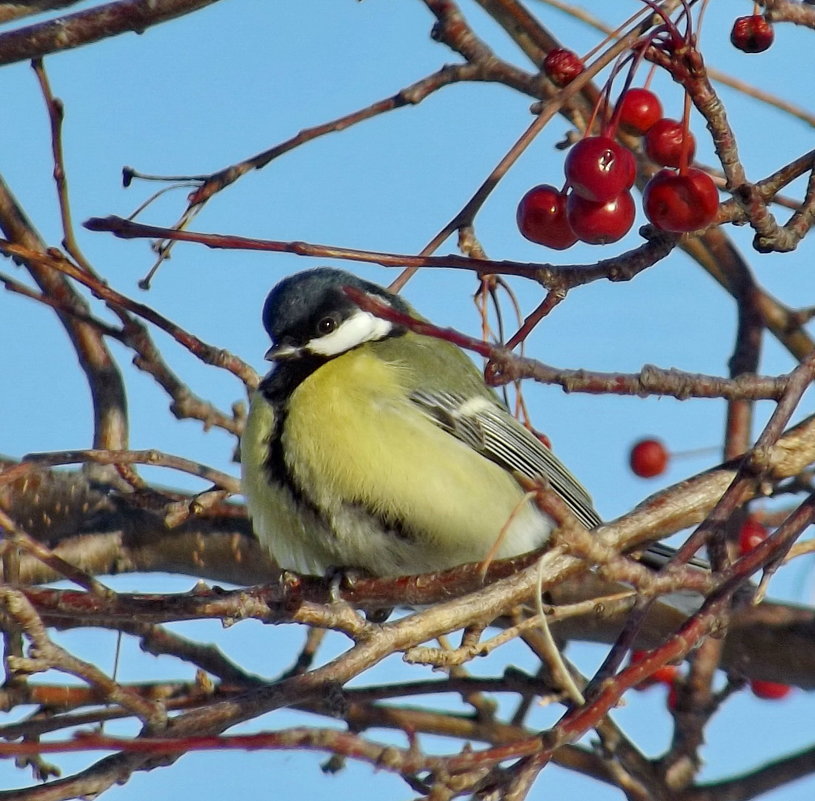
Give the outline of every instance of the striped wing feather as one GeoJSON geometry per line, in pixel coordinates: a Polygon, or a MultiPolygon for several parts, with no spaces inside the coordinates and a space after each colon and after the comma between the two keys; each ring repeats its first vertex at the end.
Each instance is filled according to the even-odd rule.
{"type": "Polygon", "coordinates": [[[543,479],[566,503],[575,516],[590,530],[601,523],[587,491],[548,448],[494,400],[484,396],[470,398],[454,393],[417,390],[410,397],[437,425],[484,456],[507,470],[514,471],[532,480],[543,479]]]}

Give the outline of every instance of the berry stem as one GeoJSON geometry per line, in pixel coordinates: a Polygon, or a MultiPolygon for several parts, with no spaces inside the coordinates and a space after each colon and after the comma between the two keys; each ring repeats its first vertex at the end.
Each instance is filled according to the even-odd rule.
{"type": "MultiPolygon", "coordinates": [[[[657,68],[657,64],[651,64],[649,71],[644,84],[642,88],[650,89],[651,84],[657,68]]],[[[643,59],[644,57],[644,50],[643,52],[643,59]]]]}
{"type": "Polygon", "coordinates": [[[679,31],[675,23],[660,5],[654,0],[641,0],[647,5],[663,20],[664,28],[670,36],[675,47],[684,42],[688,42],[691,34],[691,14],[686,0],[682,0],[683,11],[680,17],[685,15],[686,21],[686,29],[684,37],[679,31]]]}
{"type": "Polygon", "coordinates": [[[689,159],[690,149],[689,122],[691,105],[691,98],[689,93],[685,90],[684,95],[684,102],[682,123],[683,137],[682,150],[680,158],[679,174],[684,176],[687,172],[689,159]]]}
{"type": "Polygon", "coordinates": [[[677,459],[688,458],[695,458],[701,456],[706,456],[718,453],[720,449],[716,446],[709,446],[705,447],[702,447],[671,452],[671,457],[677,459]]]}
{"type": "Polygon", "coordinates": [[[702,0],[701,8],[698,15],[696,29],[696,39],[695,43],[698,47],[698,42],[701,34],[704,17],[706,11],[708,7],[709,0],[702,0]]]}
{"type": "MultiPolygon", "coordinates": [[[[608,103],[608,96],[609,88],[607,83],[599,96],[592,110],[591,116],[587,122],[586,126],[581,138],[585,138],[591,135],[601,107],[607,109],[608,103]]],[[[607,110],[603,115],[603,124],[601,130],[604,136],[607,125],[605,117],[607,116],[607,110]]]]}
{"type": "Polygon", "coordinates": [[[605,38],[587,52],[583,58],[584,63],[588,63],[588,60],[594,56],[598,52],[605,48],[607,44],[615,40],[631,25],[636,22],[641,17],[645,15],[646,11],[642,9],[633,14],[616,28],[606,34],[605,38]]]}

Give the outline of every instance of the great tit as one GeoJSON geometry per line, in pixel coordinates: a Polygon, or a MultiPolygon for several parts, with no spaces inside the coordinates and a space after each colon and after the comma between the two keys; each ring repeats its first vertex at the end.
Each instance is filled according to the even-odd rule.
{"type": "Polygon", "coordinates": [[[273,343],[265,357],[275,363],[254,394],[241,446],[242,486],[256,535],[282,568],[320,576],[332,569],[357,569],[376,576],[396,576],[435,571],[485,559],[497,542],[496,558],[515,556],[538,548],[546,542],[555,524],[526,497],[514,474],[544,479],[588,529],[601,522],[585,489],[542,442],[510,414],[467,355],[452,343],[416,333],[358,308],[342,289],[351,286],[402,312],[416,314],[400,296],[337,269],[317,268],[290,276],[272,288],[263,308],[263,324],[273,343]]]}

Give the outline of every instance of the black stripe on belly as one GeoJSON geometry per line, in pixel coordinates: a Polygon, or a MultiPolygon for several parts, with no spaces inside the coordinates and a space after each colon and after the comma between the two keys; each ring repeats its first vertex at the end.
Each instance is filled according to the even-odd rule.
{"type": "Polygon", "coordinates": [[[304,506],[327,524],[321,509],[317,506],[302,486],[296,481],[287,464],[283,448],[283,437],[288,411],[288,402],[295,388],[327,361],[322,358],[304,356],[290,361],[281,361],[275,367],[261,382],[258,389],[265,401],[272,406],[274,419],[274,428],[269,438],[267,455],[264,464],[264,472],[268,481],[282,486],[290,492],[296,504],[304,506]]]}
{"type": "MultiPolygon", "coordinates": [[[[312,498],[308,492],[294,477],[286,460],[283,445],[283,438],[288,412],[288,402],[295,388],[327,361],[316,358],[299,358],[290,362],[282,362],[264,378],[258,388],[267,403],[273,407],[274,427],[269,439],[267,455],[264,464],[264,472],[268,481],[280,485],[289,491],[295,503],[308,509],[332,531],[331,526],[322,509],[312,498]]],[[[375,513],[361,502],[346,500],[346,505],[355,507],[375,520],[383,531],[399,539],[411,541],[415,539],[415,534],[404,521],[394,516],[384,516],[375,513]]]]}

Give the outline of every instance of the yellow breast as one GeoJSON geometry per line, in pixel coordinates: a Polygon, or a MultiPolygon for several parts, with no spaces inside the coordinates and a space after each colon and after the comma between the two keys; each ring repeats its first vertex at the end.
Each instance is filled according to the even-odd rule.
{"type": "Polygon", "coordinates": [[[282,446],[294,479],[330,519],[337,542],[330,546],[350,552],[347,564],[366,568],[375,573],[416,572],[484,559],[507,521],[513,520],[499,555],[506,556],[528,551],[543,543],[550,527],[545,518],[523,500],[523,493],[511,475],[444,431],[407,398],[403,384],[407,373],[397,364],[385,362],[363,349],[354,350],[326,363],[294,390],[285,424],[282,446]],[[383,570],[374,542],[366,542],[357,516],[346,514],[349,507],[362,508],[398,528],[404,535],[397,558],[413,562],[397,570],[383,570]]]}

